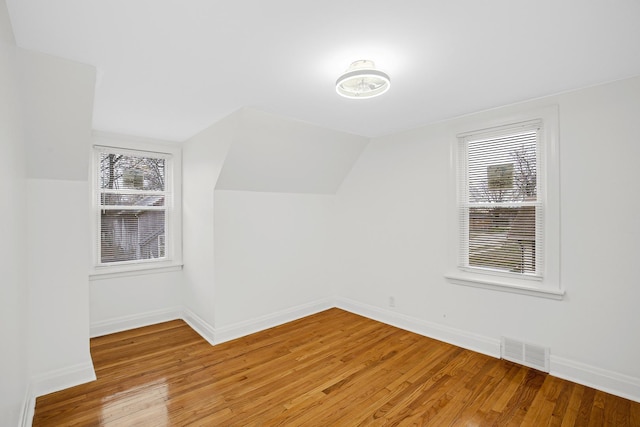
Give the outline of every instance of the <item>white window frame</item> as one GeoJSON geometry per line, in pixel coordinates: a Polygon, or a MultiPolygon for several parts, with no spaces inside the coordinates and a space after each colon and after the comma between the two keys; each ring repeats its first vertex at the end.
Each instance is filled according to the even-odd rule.
{"type": "Polygon", "coordinates": [[[444,275],[452,284],[476,287],[553,299],[561,299],[565,296],[560,284],[560,227],[559,204],[560,179],[559,172],[559,144],[558,111],[557,105],[530,110],[500,115],[498,111],[476,115],[462,120],[451,140],[449,223],[450,244],[448,273],[444,275]],[[486,133],[540,120],[542,124],[539,132],[538,159],[538,176],[542,178],[538,184],[541,196],[539,200],[543,208],[543,232],[540,251],[543,255],[541,262],[545,269],[538,275],[525,275],[478,268],[469,268],[461,265],[460,256],[462,249],[461,234],[465,232],[464,223],[459,220],[460,216],[461,185],[458,167],[461,156],[466,157],[466,152],[461,152],[465,145],[460,143],[460,139],[470,135],[486,133]]]}
{"type": "Polygon", "coordinates": [[[181,185],[182,169],[181,148],[177,143],[98,132],[94,132],[91,166],[90,170],[92,226],[92,259],[90,271],[90,279],[94,280],[149,273],[178,270],[182,268],[182,206],[181,185]],[[167,192],[171,193],[172,197],[166,201],[167,205],[165,221],[165,254],[165,258],[150,259],[112,263],[101,263],[100,256],[101,222],[99,200],[100,191],[98,178],[99,164],[99,152],[104,149],[116,152],[130,152],[135,155],[147,153],[170,158],[165,171],[166,187],[167,192]]]}

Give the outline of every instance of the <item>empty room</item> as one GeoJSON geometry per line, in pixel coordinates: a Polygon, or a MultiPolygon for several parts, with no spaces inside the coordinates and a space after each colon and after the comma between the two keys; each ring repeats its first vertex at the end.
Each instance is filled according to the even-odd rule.
{"type": "Polygon", "coordinates": [[[429,425],[491,426],[590,425],[640,426],[640,203],[640,2],[633,0],[452,1],[164,0],[154,1],[0,0],[0,195],[0,250],[3,276],[0,285],[0,426],[62,426],[429,425]]]}

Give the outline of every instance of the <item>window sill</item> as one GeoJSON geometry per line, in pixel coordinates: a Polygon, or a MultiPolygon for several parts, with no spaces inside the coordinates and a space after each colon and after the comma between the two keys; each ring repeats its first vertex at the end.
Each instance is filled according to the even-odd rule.
{"type": "Polygon", "coordinates": [[[124,266],[102,267],[98,269],[93,269],[88,276],[90,281],[134,276],[148,274],[155,274],[182,270],[183,264],[167,263],[163,263],[161,264],[148,264],[124,266]]]}
{"type": "Polygon", "coordinates": [[[493,279],[479,278],[477,276],[463,273],[445,274],[445,278],[453,284],[472,287],[487,289],[504,292],[526,295],[557,300],[563,300],[566,291],[559,289],[554,289],[509,283],[502,281],[493,279]]]}

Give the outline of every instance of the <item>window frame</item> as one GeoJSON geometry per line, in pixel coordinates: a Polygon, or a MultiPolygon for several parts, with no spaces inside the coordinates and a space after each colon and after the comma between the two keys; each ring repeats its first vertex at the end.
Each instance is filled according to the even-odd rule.
{"type": "Polygon", "coordinates": [[[93,280],[157,272],[178,270],[182,268],[182,207],[181,186],[182,169],[181,148],[177,143],[98,132],[94,132],[90,166],[91,220],[92,252],[89,278],[93,280]],[[104,151],[119,152],[142,155],[146,153],[170,159],[165,166],[165,191],[172,195],[166,202],[165,231],[165,258],[158,258],[126,261],[114,263],[102,263],[100,259],[101,227],[99,196],[101,192],[98,176],[99,166],[99,153],[104,151]]]}
{"type": "Polygon", "coordinates": [[[537,280],[542,280],[544,273],[544,220],[540,214],[536,214],[536,229],[540,231],[535,234],[534,253],[543,255],[535,257],[535,273],[520,273],[494,269],[489,267],[475,266],[470,265],[470,239],[471,229],[469,216],[472,209],[477,208],[534,207],[537,212],[544,211],[544,191],[546,179],[546,173],[543,160],[544,154],[544,145],[542,138],[544,131],[544,125],[540,119],[528,122],[516,123],[480,131],[474,131],[458,135],[458,145],[459,161],[457,166],[458,183],[459,232],[460,243],[459,258],[459,268],[464,271],[497,275],[518,279],[537,280]],[[504,202],[500,201],[480,202],[473,202],[469,200],[471,191],[470,184],[470,144],[477,141],[490,140],[507,136],[521,134],[526,132],[535,132],[536,158],[536,198],[532,201],[515,201],[504,202]]]}
{"type": "Polygon", "coordinates": [[[454,284],[561,300],[565,296],[560,284],[559,258],[560,244],[559,190],[560,189],[558,107],[550,106],[508,114],[501,114],[497,111],[476,115],[463,119],[455,129],[451,139],[449,220],[450,247],[449,254],[449,268],[445,276],[448,281],[454,284]],[[461,150],[463,146],[460,140],[471,135],[484,134],[516,127],[526,123],[533,123],[537,121],[541,122],[537,152],[538,176],[542,178],[538,184],[542,209],[543,236],[541,240],[543,245],[541,262],[544,267],[542,275],[526,275],[473,267],[462,266],[460,260],[463,226],[460,220],[461,204],[461,189],[459,164],[461,157],[467,154],[461,150]]]}

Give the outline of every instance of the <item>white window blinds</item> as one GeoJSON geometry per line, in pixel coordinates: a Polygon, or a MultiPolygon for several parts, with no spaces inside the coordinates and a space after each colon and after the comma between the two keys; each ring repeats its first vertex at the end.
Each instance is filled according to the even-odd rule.
{"type": "Polygon", "coordinates": [[[460,136],[459,143],[460,162],[459,166],[460,266],[464,269],[483,270],[527,276],[542,276],[543,270],[543,199],[540,167],[540,135],[542,122],[535,121],[460,136]]]}
{"type": "Polygon", "coordinates": [[[165,258],[168,232],[167,227],[171,204],[170,180],[171,156],[167,154],[144,152],[104,147],[96,147],[96,189],[99,231],[98,246],[98,264],[130,263],[165,258]]]}

